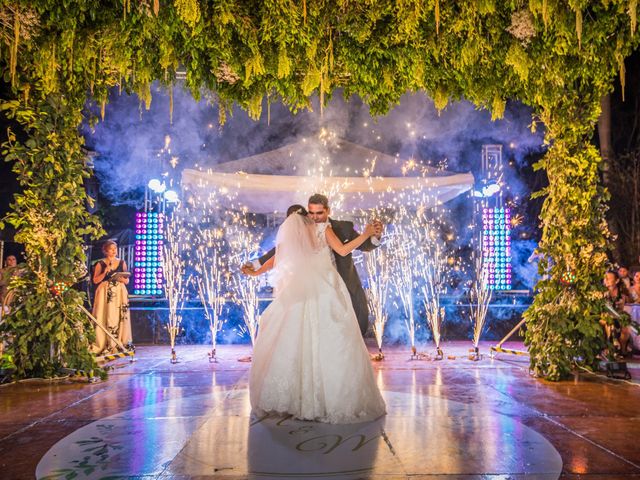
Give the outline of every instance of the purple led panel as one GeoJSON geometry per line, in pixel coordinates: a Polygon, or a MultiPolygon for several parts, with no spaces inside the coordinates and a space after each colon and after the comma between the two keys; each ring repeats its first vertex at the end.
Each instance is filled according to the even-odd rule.
{"type": "Polygon", "coordinates": [[[148,212],[136,212],[135,240],[134,267],[134,282],[133,291],[134,295],[155,296],[163,295],[163,281],[162,252],[164,240],[164,217],[162,213],[148,212]]]}
{"type": "Polygon", "coordinates": [[[482,213],[482,221],[483,225],[482,238],[482,246],[485,266],[488,274],[487,279],[488,285],[491,290],[510,290],[512,286],[511,239],[511,213],[509,208],[483,208],[482,213]]]}

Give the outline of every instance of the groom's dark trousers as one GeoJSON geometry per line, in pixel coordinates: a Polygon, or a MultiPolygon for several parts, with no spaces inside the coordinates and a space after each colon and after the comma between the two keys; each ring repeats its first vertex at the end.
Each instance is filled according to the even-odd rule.
{"type": "MultiPolygon", "coordinates": [[[[338,254],[333,252],[335,258],[337,271],[347,286],[362,335],[366,334],[369,324],[369,311],[366,296],[352,258],[352,254],[343,257],[338,254]]],[[[332,228],[337,237],[344,243],[347,243],[358,236],[360,234],[355,230],[352,222],[329,219],[332,228]]],[[[372,244],[370,237],[357,249],[367,252],[372,250],[378,246],[372,244]]],[[[257,260],[263,265],[268,260],[275,254],[275,247],[257,260]]]]}

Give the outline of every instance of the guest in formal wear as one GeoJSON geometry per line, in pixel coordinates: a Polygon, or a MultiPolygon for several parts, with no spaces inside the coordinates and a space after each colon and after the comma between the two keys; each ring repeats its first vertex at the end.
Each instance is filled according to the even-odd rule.
{"type": "Polygon", "coordinates": [[[114,241],[108,240],[103,245],[102,250],[105,257],[96,264],[93,276],[93,283],[97,285],[93,309],[93,315],[104,329],[96,326],[96,339],[92,351],[97,354],[111,353],[117,350],[118,346],[116,342],[106,334],[105,330],[120,341],[124,345],[130,344],[132,340],[128,295],[126,287],[129,281],[128,277],[123,273],[127,271],[127,266],[124,260],[117,258],[117,245],[114,241]]]}

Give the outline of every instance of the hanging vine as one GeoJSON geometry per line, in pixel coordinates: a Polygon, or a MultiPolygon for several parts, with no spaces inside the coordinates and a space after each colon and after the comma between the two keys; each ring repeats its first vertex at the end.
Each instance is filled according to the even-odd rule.
{"type": "Polygon", "coordinates": [[[11,130],[8,141],[3,148],[5,159],[13,162],[13,169],[24,189],[23,193],[16,195],[12,211],[5,220],[16,226],[17,232],[15,239],[24,246],[25,266],[11,284],[14,295],[11,314],[3,317],[4,322],[0,327],[0,337],[9,336],[12,340],[9,347],[19,376],[53,376],[63,367],[101,373],[87,349],[94,336],[92,323],[82,310],[84,295],[72,287],[86,275],[83,237],[100,235],[101,231],[95,218],[90,216],[86,207],[87,197],[82,186],[83,179],[89,176],[86,167],[86,156],[82,149],[83,140],[78,131],[82,117],[81,112],[85,94],[71,93],[67,95],[49,95],[44,99],[33,94],[29,100],[4,101],[0,107],[8,117],[19,122],[31,138],[21,143],[11,130]]]}

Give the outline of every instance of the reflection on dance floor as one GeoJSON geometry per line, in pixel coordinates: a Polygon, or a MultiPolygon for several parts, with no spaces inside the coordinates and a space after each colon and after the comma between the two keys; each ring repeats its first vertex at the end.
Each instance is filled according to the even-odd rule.
{"type": "Polygon", "coordinates": [[[147,405],[99,420],[80,428],[53,446],[39,462],[36,478],[64,478],[72,472],[78,474],[77,478],[108,478],[137,475],[152,478],[209,478],[240,477],[263,478],[373,478],[378,475],[394,478],[417,474],[438,476],[465,475],[481,478],[488,474],[541,479],[559,478],[562,466],[559,454],[543,436],[511,417],[480,407],[424,394],[383,391],[389,414],[373,422],[348,425],[331,425],[272,416],[251,417],[247,389],[216,389],[213,394],[189,396],[147,405]]]}

